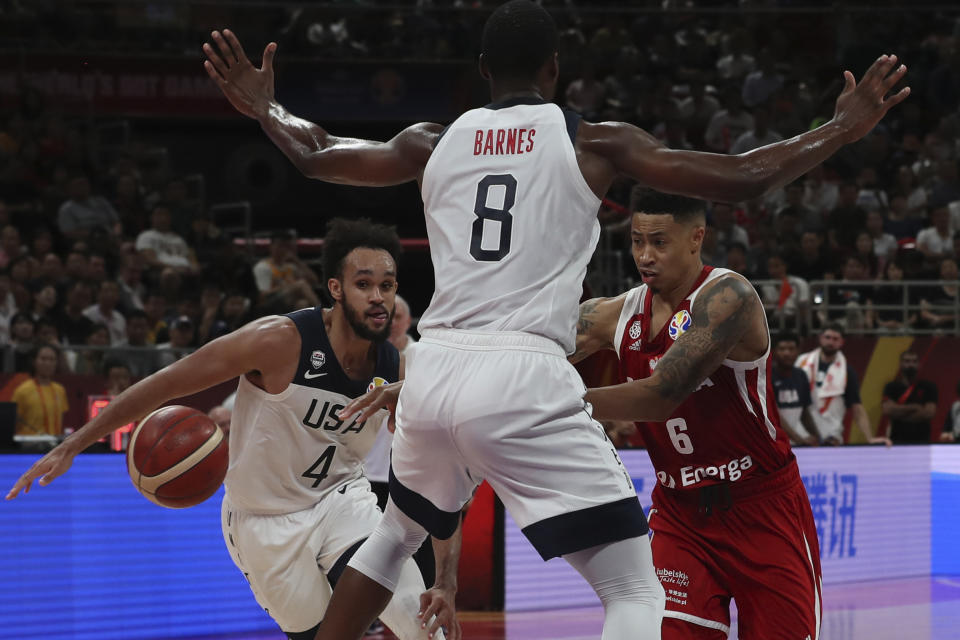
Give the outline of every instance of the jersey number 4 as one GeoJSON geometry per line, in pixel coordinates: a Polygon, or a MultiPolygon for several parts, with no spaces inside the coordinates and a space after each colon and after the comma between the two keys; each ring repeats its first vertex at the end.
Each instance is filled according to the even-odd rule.
{"type": "Polygon", "coordinates": [[[470,254],[478,261],[492,262],[501,260],[510,252],[513,216],[509,211],[515,203],[517,184],[516,180],[511,174],[486,175],[479,183],[477,191],[474,212],[478,218],[473,222],[470,247],[470,254]],[[497,245],[495,249],[486,249],[482,247],[485,223],[488,220],[499,223],[499,236],[497,245]],[[489,191],[492,186],[504,186],[503,204],[501,208],[494,208],[487,205],[489,191]]]}
{"type": "Polygon", "coordinates": [[[330,466],[334,458],[336,446],[330,444],[312,465],[308,470],[301,474],[303,477],[314,480],[312,488],[318,488],[328,474],[330,466]]]}

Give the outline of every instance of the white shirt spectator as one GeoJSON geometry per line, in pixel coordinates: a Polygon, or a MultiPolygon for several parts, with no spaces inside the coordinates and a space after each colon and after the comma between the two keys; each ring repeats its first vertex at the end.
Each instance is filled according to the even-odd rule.
{"type": "Polygon", "coordinates": [[[734,224],[729,231],[724,231],[717,228],[717,244],[728,250],[730,246],[734,244],[740,244],[749,249],[750,246],[748,233],[741,225],[734,224]]]}
{"type": "Polygon", "coordinates": [[[82,201],[68,200],[61,205],[58,212],[58,226],[60,231],[66,235],[77,231],[87,231],[98,228],[109,231],[119,220],[119,216],[109,201],[100,196],[92,196],[82,201]]]}
{"type": "Polygon", "coordinates": [[[708,124],[704,137],[707,146],[712,150],[726,153],[730,147],[740,136],[754,128],[755,124],[753,116],[744,110],[735,115],[731,115],[727,109],[721,109],[715,113],[708,124]]]}
{"type": "Polygon", "coordinates": [[[808,208],[818,213],[821,218],[826,214],[836,208],[839,192],[837,184],[833,182],[823,181],[816,184],[809,181],[804,184],[804,189],[803,204],[808,208]]]}
{"type": "Polygon", "coordinates": [[[874,254],[881,260],[889,260],[895,255],[899,248],[896,238],[891,234],[883,232],[879,237],[873,238],[874,254]]]}
{"type": "Polygon", "coordinates": [[[126,321],[123,315],[116,310],[112,311],[109,317],[105,315],[98,304],[94,304],[83,311],[83,315],[90,319],[95,324],[101,324],[107,327],[110,337],[111,346],[120,346],[126,344],[126,321]]]}
{"type": "Polygon", "coordinates": [[[729,54],[720,58],[716,63],[716,67],[721,77],[725,79],[739,78],[744,76],[753,71],[755,67],[755,60],[752,56],[744,54],[740,55],[729,54]]]}
{"type": "Polygon", "coordinates": [[[931,226],[923,229],[918,234],[916,240],[918,248],[933,255],[951,255],[953,250],[952,230],[945,237],[941,235],[936,228],[931,226]]]}
{"type": "Polygon", "coordinates": [[[18,310],[15,299],[12,292],[8,292],[5,298],[0,305],[0,345],[6,345],[10,343],[10,337],[9,333],[10,325],[10,321],[18,310]]]}
{"type": "Polygon", "coordinates": [[[766,72],[762,70],[757,70],[748,74],[745,79],[742,91],[743,104],[751,108],[766,101],[778,90],[783,86],[783,77],[778,74],[766,72]]]}
{"type": "Polygon", "coordinates": [[[800,305],[809,303],[810,297],[810,288],[807,281],[797,276],[787,275],[785,279],[790,289],[790,293],[781,305],[779,304],[783,287],[783,282],[775,284],[766,284],[761,287],[761,295],[765,306],[771,305],[774,311],[782,313],[788,316],[795,316],[800,305]]]}
{"type": "Polygon", "coordinates": [[[148,229],[138,235],[135,246],[138,251],[149,250],[154,252],[158,261],[165,266],[177,268],[187,268],[191,267],[189,247],[181,236],[173,232],[163,232],[153,229],[148,229]]]}

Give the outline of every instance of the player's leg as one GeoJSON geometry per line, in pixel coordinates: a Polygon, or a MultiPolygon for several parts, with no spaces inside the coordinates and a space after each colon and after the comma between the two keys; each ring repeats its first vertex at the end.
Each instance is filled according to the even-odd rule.
{"type": "Polygon", "coordinates": [[[707,540],[698,535],[710,523],[694,509],[689,513],[678,510],[658,498],[654,493],[654,505],[649,514],[652,533],[651,546],[654,565],[664,590],[666,599],[662,629],[662,640],[726,640],[730,630],[730,594],[719,578],[723,573],[713,559],[713,552],[708,546],[707,540]]]}
{"type": "Polygon", "coordinates": [[[311,540],[325,507],[322,503],[302,512],[280,516],[262,516],[245,513],[235,509],[225,497],[222,508],[222,529],[226,545],[232,560],[247,580],[257,601],[289,637],[298,640],[312,636],[321,620],[331,595],[331,587],[318,567],[311,540]]]}
{"type": "Polygon", "coordinates": [[[641,536],[606,544],[564,555],[564,559],[580,573],[596,592],[603,605],[605,613],[602,640],[629,638],[636,640],[660,638],[659,630],[663,613],[664,592],[653,570],[649,537],[641,536]]]}
{"type": "Polygon", "coordinates": [[[739,521],[732,524],[737,530],[748,531],[748,539],[743,542],[743,552],[725,559],[728,565],[732,591],[738,607],[738,631],[741,640],[788,640],[819,639],[822,613],[822,585],[819,554],[815,524],[803,485],[797,477],[795,485],[778,495],[738,505],[733,509],[739,521]]]}

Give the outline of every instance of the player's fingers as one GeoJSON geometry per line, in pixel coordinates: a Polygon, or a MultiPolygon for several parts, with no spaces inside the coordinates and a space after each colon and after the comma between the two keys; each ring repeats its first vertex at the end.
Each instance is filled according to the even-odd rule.
{"type": "Polygon", "coordinates": [[[207,59],[204,63],[204,68],[211,79],[220,86],[225,85],[225,80],[222,75],[218,72],[212,63],[207,59]]]}
{"type": "Polygon", "coordinates": [[[864,74],[861,80],[861,84],[871,83],[883,78],[886,74],[889,67],[889,57],[885,54],[877,58],[864,74]]]}
{"type": "Polygon", "coordinates": [[[213,31],[211,34],[218,51],[224,62],[228,68],[234,65],[238,61],[235,54],[221,33],[217,31],[213,31]]]}
{"type": "Polygon", "coordinates": [[[273,71],[273,63],[275,54],[278,46],[275,42],[271,42],[265,48],[263,56],[262,69],[271,72],[273,71]]]}
{"type": "Polygon", "coordinates": [[[893,107],[902,102],[910,95],[910,87],[906,87],[900,91],[892,96],[884,100],[884,106],[886,110],[888,110],[893,107]]]}
{"type": "Polygon", "coordinates": [[[204,42],[203,50],[207,57],[209,62],[221,76],[225,76],[229,69],[229,66],[210,44],[204,42]]]}
{"type": "Polygon", "coordinates": [[[841,95],[845,95],[850,93],[856,88],[857,84],[853,73],[848,70],[843,72],[844,82],[844,86],[841,92],[841,95]]]}
{"type": "Polygon", "coordinates": [[[446,627],[446,636],[447,640],[461,640],[462,636],[462,631],[459,622],[453,621],[454,622],[446,627]]]}
{"type": "Polygon", "coordinates": [[[420,602],[417,618],[422,618],[425,611],[429,605],[430,601],[430,597],[428,592],[424,592],[420,594],[419,600],[420,602]]]}
{"type": "Polygon", "coordinates": [[[883,86],[887,92],[894,87],[905,75],[907,71],[907,66],[902,64],[892,70],[892,72],[888,74],[884,80],[883,86]]]}
{"type": "Polygon", "coordinates": [[[433,621],[427,630],[428,637],[433,638],[436,633],[444,626],[439,618],[440,617],[434,617],[433,621]]]}
{"type": "Polygon", "coordinates": [[[230,46],[237,60],[242,62],[244,61],[248,61],[246,54],[241,44],[235,34],[229,29],[223,29],[223,35],[227,42],[230,46]]]}
{"type": "Polygon", "coordinates": [[[6,495],[6,500],[10,500],[16,497],[24,487],[29,487],[30,481],[22,476],[11,488],[6,495]]]}

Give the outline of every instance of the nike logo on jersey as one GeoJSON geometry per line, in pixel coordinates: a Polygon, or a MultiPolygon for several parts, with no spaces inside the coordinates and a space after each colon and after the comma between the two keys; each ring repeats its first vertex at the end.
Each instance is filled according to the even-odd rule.
{"type": "Polygon", "coordinates": [[[347,484],[345,485],[343,485],[339,490],[338,488],[337,492],[342,495],[346,493],[345,492],[349,485],[347,484]]]}
{"type": "Polygon", "coordinates": [[[313,373],[308,370],[303,374],[305,379],[312,379],[320,377],[327,375],[327,373],[326,372],[320,373],[313,373]]]}

